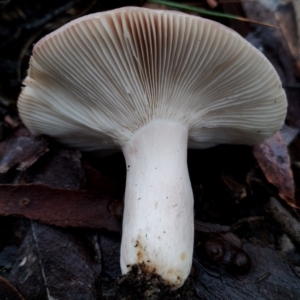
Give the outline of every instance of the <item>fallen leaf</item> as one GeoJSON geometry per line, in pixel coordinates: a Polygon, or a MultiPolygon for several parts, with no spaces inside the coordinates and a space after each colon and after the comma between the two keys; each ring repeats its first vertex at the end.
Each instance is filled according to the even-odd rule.
{"type": "Polygon", "coordinates": [[[30,226],[19,250],[19,255],[17,260],[8,276],[9,281],[21,292],[25,299],[32,300],[46,299],[79,300],[79,299],[92,300],[98,299],[100,292],[101,255],[97,234],[85,232],[83,233],[78,232],[72,233],[65,230],[60,230],[44,225],[31,222],[30,226]]]}
{"type": "Polygon", "coordinates": [[[300,77],[300,4],[298,0],[292,0],[293,6],[294,6],[294,10],[296,18],[297,28],[297,36],[298,40],[297,45],[296,64],[296,65],[298,72],[298,77],[300,77]]]}
{"type": "Polygon", "coordinates": [[[48,153],[35,164],[24,172],[21,181],[21,185],[0,185],[0,215],[7,216],[21,216],[48,224],[64,227],[75,227],[104,228],[118,233],[121,229],[120,210],[122,211],[123,203],[119,201],[108,194],[100,190],[94,191],[80,190],[86,183],[85,172],[81,163],[81,156],[80,152],[72,150],[56,150],[48,153]]]}
{"type": "MultiPolygon", "coordinates": [[[[297,6],[293,6],[293,3],[289,2],[288,3],[281,5],[277,6],[274,12],[275,17],[277,20],[286,42],[292,55],[294,59],[296,59],[298,55],[297,42],[298,44],[297,29],[297,24],[295,16],[296,10],[294,9],[298,7],[297,6]]],[[[299,1],[297,0],[294,2],[299,1]]]]}
{"type": "Polygon", "coordinates": [[[116,215],[118,216],[120,208],[116,204],[117,201],[122,207],[122,202],[115,199],[111,199],[108,195],[92,191],[55,188],[39,184],[29,184],[27,185],[0,185],[0,215],[5,216],[21,216],[48,224],[64,227],[71,227],[104,228],[116,232],[120,232],[121,228],[121,222],[114,215],[114,211],[117,211],[116,215]]]}
{"type": "Polygon", "coordinates": [[[121,244],[120,237],[118,236],[109,235],[106,233],[100,233],[99,236],[101,253],[103,257],[102,264],[102,268],[103,272],[101,275],[104,285],[108,282],[112,283],[112,281],[117,279],[121,274],[120,269],[120,250],[121,244]]]}
{"type": "Polygon", "coordinates": [[[24,127],[20,127],[15,130],[14,134],[2,142],[0,144],[0,173],[5,173],[9,170],[14,167],[21,171],[26,169],[32,165],[44,154],[48,151],[48,144],[46,138],[42,137],[35,137],[24,127]]]}
{"type": "Polygon", "coordinates": [[[81,154],[79,151],[62,149],[52,150],[42,157],[32,166],[23,172],[22,177],[20,181],[21,184],[25,183],[39,183],[53,187],[65,188],[80,189],[85,189],[86,185],[86,179],[85,172],[82,166],[81,159],[81,154]]]}
{"type": "Polygon", "coordinates": [[[275,135],[270,138],[263,144],[257,145],[253,148],[253,153],[257,161],[267,180],[276,187],[277,187],[280,197],[293,207],[296,207],[300,204],[295,202],[295,191],[293,174],[291,168],[289,155],[286,144],[285,144],[279,131],[275,135]]]}
{"type": "Polygon", "coordinates": [[[0,278],[0,299],[7,300],[24,300],[23,296],[19,293],[17,289],[8,281],[5,278],[1,277],[0,278]]]}

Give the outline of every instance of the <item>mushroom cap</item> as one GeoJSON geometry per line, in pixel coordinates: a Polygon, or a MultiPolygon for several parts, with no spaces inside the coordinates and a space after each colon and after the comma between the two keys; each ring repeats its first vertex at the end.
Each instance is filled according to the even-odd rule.
{"type": "Polygon", "coordinates": [[[282,126],[286,114],[287,102],[281,82],[275,70],[265,56],[235,32],[218,23],[199,17],[171,11],[164,11],[133,7],[119,9],[88,15],[71,22],[41,39],[34,47],[29,70],[18,104],[20,114],[25,124],[34,134],[46,134],[69,146],[85,150],[109,149],[123,147],[130,141],[134,133],[146,124],[155,119],[166,119],[186,124],[189,130],[189,146],[195,148],[204,148],[223,143],[240,144],[258,144],[273,134],[282,126]]]}

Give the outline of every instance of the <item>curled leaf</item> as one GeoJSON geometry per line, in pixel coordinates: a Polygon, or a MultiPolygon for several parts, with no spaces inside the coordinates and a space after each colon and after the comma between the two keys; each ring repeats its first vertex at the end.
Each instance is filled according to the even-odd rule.
{"type": "Polygon", "coordinates": [[[257,161],[267,180],[276,187],[277,187],[280,197],[293,207],[297,207],[298,205],[295,200],[295,191],[293,174],[291,169],[289,156],[286,144],[284,142],[280,132],[278,132],[270,138],[263,144],[257,145],[253,148],[253,153],[257,161]]]}

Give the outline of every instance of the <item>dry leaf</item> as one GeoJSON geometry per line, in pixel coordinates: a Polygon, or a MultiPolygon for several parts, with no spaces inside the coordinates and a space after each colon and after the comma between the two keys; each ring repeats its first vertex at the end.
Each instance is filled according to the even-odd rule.
{"type": "Polygon", "coordinates": [[[29,167],[33,164],[44,154],[48,151],[47,147],[48,143],[44,137],[33,137],[25,127],[20,127],[22,128],[17,128],[13,135],[8,138],[1,143],[0,144],[0,173],[5,173],[12,168],[16,167],[20,170],[24,170],[29,167]]]}
{"type": "Polygon", "coordinates": [[[33,184],[7,185],[0,185],[0,215],[7,216],[21,216],[48,224],[64,227],[76,227],[105,228],[111,231],[119,232],[121,228],[120,215],[123,206],[122,202],[112,198],[109,194],[102,191],[94,191],[80,190],[85,184],[86,179],[84,170],[81,164],[81,155],[78,151],[66,150],[58,150],[50,152],[42,158],[33,166],[25,171],[22,178],[22,183],[35,183],[33,184]]]}
{"type": "Polygon", "coordinates": [[[293,174],[291,169],[289,156],[286,144],[285,144],[279,131],[275,135],[270,138],[263,144],[257,145],[253,148],[253,153],[257,161],[267,180],[272,184],[277,187],[280,197],[285,200],[288,204],[294,207],[298,205],[295,200],[295,191],[293,174]]]}
{"type": "Polygon", "coordinates": [[[0,215],[5,216],[21,216],[48,224],[64,227],[74,227],[103,228],[120,233],[121,227],[120,221],[114,215],[114,210],[119,216],[120,205],[122,208],[122,202],[111,198],[107,195],[91,191],[52,188],[46,185],[32,184],[26,185],[0,185],[0,215]]]}
{"type": "Polygon", "coordinates": [[[282,32],[286,42],[293,57],[296,58],[298,53],[297,46],[297,24],[295,18],[295,12],[293,4],[290,2],[276,7],[274,11],[275,18],[277,19],[280,28],[282,32]]]}
{"type": "Polygon", "coordinates": [[[79,151],[60,149],[58,150],[50,151],[31,167],[26,170],[23,174],[20,183],[39,183],[53,187],[67,188],[78,189],[85,189],[86,183],[85,171],[82,166],[81,159],[81,154],[79,151]]]}
{"type": "Polygon", "coordinates": [[[28,300],[52,299],[71,300],[93,300],[98,299],[100,284],[99,280],[101,271],[101,258],[100,247],[97,236],[98,235],[85,232],[81,234],[77,232],[73,234],[63,230],[58,230],[49,226],[31,222],[31,225],[23,242],[19,250],[19,256],[8,277],[10,281],[23,295],[28,300]]]}
{"type": "Polygon", "coordinates": [[[296,18],[297,28],[297,36],[298,40],[297,47],[296,66],[298,70],[298,75],[300,78],[300,2],[297,0],[292,0],[292,1],[294,8],[296,18]]]}

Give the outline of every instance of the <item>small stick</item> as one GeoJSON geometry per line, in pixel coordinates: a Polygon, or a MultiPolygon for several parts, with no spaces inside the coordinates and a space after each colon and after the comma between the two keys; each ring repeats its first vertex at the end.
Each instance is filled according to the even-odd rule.
{"type": "Polygon", "coordinates": [[[291,215],[288,210],[285,209],[276,198],[272,197],[271,197],[269,202],[268,207],[273,217],[282,227],[285,232],[290,236],[293,241],[299,245],[300,245],[300,222],[291,215]]]}

